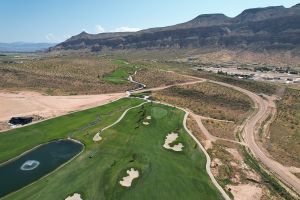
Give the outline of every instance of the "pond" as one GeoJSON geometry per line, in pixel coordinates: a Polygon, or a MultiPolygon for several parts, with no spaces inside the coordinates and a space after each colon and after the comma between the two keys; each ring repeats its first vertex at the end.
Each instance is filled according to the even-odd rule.
{"type": "Polygon", "coordinates": [[[82,151],[83,145],[79,143],[75,142],[71,140],[59,140],[44,144],[21,156],[16,159],[1,165],[0,166],[0,198],[29,184],[35,181],[49,173],[57,168],[61,165],[69,160],[82,151]]]}

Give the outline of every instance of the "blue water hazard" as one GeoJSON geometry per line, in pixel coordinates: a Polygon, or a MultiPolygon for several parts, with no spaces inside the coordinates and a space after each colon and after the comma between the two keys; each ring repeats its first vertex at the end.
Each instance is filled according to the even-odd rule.
{"type": "Polygon", "coordinates": [[[54,141],[40,146],[10,162],[0,165],[0,198],[23,187],[37,180],[42,177],[51,172],[75,156],[82,151],[83,145],[70,140],[61,140],[57,141],[54,141]]]}

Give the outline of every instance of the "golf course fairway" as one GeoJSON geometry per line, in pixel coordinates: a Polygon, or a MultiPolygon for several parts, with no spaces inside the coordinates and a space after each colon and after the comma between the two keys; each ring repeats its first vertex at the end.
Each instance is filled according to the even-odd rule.
{"type": "Polygon", "coordinates": [[[156,103],[147,103],[128,111],[120,122],[100,133],[103,140],[96,142],[92,140],[95,133],[116,121],[126,109],[139,105],[145,101],[133,98],[124,98],[106,105],[74,113],[45,121],[32,125],[8,131],[0,134],[0,162],[5,162],[38,145],[49,141],[71,137],[85,144],[85,150],[70,162],[46,176],[22,189],[6,196],[2,199],[22,200],[26,199],[35,200],[44,200],[63,199],[75,193],[79,193],[84,200],[112,199],[187,199],[191,200],[196,199],[214,200],[223,199],[218,191],[213,185],[205,170],[205,157],[191,137],[185,131],[183,127],[184,112],[176,108],[156,103]],[[184,147],[179,153],[163,147],[166,135],[172,132],[177,132],[179,137],[172,144],[182,143],[184,147]],[[139,172],[139,176],[133,180],[130,187],[121,186],[119,181],[127,175],[126,170],[133,168],[139,172]]]}

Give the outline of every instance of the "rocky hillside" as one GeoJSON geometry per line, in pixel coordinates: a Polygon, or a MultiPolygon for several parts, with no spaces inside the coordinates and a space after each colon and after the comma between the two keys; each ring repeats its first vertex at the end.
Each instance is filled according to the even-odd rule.
{"type": "Polygon", "coordinates": [[[142,30],[138,32],[106,33],[96,34],[90,34],[83,32],[78,35],[74,36],[67,40],[50,49],[50,51],[71,50],[81,50],[100,51],[104,49],[118,50],[123,49],[155,49],[178,48],[241,48],[254,50],[271,49],[294,49],[300,47],[300,3],[290,8],[286,8],[282,6],[250,9],[244,11],[233,19],[222,14],[209,14],[201,15],[188,22],[172,26],[142,30]]]}

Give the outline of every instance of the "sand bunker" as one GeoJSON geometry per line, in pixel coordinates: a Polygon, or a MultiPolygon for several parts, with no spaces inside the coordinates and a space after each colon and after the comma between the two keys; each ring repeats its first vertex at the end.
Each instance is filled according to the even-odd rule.
{"type": "Polygon", "coordinates": [[[69,196],[64,200],[82,200],[81,195],[77,193],[74,193],[73,196],[69,196]]]}
{"type": "Polygon", "coordinates": [[[102,140],[102,136],[101,138],[100,133],[99,131],[98,133],[94,135],[93,140],[94,141],[96,142],[102,140]]]}
{"type": "MultiPolygon", "coordinates": [[[[146,121],[144,121],[143,124],[144,125],[148,126],[150,123],[146,121]]],[[[146,119],[147,120],[151,120],[151,116],[147,116],[146,119]]]]}
{"type": "Polygon", "coordinates": [[[175,141],[178,137],[178,134],[176,133],[172,133],[174,132],[171,133],[166,136],[165,142],[163,146],[163,147],[167,149],[171,149],[175,151],[182,151],[183,146],[184,147],[182,143],[177,143],[179,144],[173,145],[171,148],[170,144],[175,141]]]}
{"type": "Polygon", "coordinates": [[[139,173],[137,169],[136,171],[134,168],[129,169],[131,170],[127,170],[127,172],[128,176],[124,177],[123,178],[119,183],[123,186],[126,187],[130,187],[132,183],[133,179],[137,178],[139,177],[139,173]]]}

